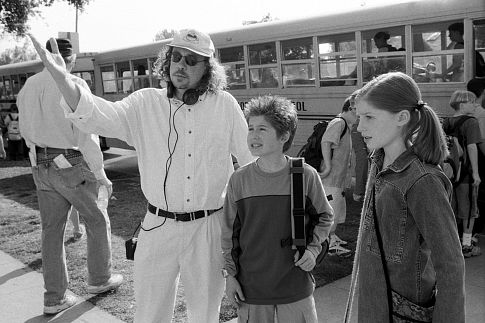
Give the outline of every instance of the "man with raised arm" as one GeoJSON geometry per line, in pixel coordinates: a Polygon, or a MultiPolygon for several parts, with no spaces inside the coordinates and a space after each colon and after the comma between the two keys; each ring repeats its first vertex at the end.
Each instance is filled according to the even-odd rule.
{"type": "MultiPolygon", "coordinates": [[[[111,233],[109,217],[106,210],[99,208],[96,203],[99,188],[105,185],[110,192],[113,186],[104,173],[103,156],[99,146],[98,136],[81,132],[66,119],[60,105],[61,95],[48,71],[45,69],[28,79],[18,95],[17,103],[19,110],[19,118],[20,130],[30,150],[29,156],[32,166],[33,177],[37,188],[37,193],[42,226],[42,265],[45,289],[44,300],[44,314],[55,314],[76,304],[76,298],[66,293],[68,285],[68,278],[64,245],[64,235],[69,211],[72,204],[79,211],[87,229],[88,292],[98,294],[118,287],[122,283],[123,275],[111,273],[111,233]]],[[[51,51],[51,43],[63,68],[63,76],[66,81],[89,91],[85,81],[69,73],[75,64],[76,55],[72,51],[72,45],[68,39],[54,39],[45,46],[51,51]]]]}
{"type": "Polygon", "coordinates": [[[65,99],[63,106],[69,119],[83,131],[121,139],[135,147],[138,158],[142,190],[148,201],[148,208],[138,239],[138,244],[135,255],[135,296],[137,304],[135,322],[170,322],[172,317],[178,279],[182,279],[186,297],[189,322],[219,322],[218,311],[223,294],[224,282],[221,271],[222,261],[220,218],[226,184],[233,171],[231,155],[235,156],[242,166],[253,159],[246,144],[247,125],[237,101],[228,93],[223,90],[226,84],[226,76],[223,68],[214,57],[214,44],[208,35],[195,30],[182,30],[174,36],[173,40],[161,54],[156,65],[159,73],[167,82],[167,89],[144,88],[117,102],[110,102],[93,95],[87,90],[70,81],[59,54],[50,55],[32,38],[35,46],[44,63],[53,76],[65,99]]]}

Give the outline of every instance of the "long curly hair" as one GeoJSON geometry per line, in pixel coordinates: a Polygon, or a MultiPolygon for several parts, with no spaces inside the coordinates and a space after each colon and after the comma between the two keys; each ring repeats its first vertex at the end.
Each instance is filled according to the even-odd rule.
{"type": "MultiPolygon", "coordinates": [[[[215,93],[227,88],[227,76],[224,68],[215,57],[210,57],[206,63],[206,70],[200,81],[196,90],[202,93],[203,92],[215,93]]],[[[167,82],[171,82],[170,77],[170,73],[171,55],[174,48],[170,46],[164,46],[158,55],[158,57],[154,65],[155,72],[163,79],[167,82]]]]}

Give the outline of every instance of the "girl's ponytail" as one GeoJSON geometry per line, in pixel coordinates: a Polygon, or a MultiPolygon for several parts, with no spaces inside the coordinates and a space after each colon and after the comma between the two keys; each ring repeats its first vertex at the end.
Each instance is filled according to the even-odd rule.
{"type": "Polygon", "coordinates": [[[448,151],[444,134],[438,117],[432,108],[422,102],[418,102],[415,108],[415,113],[411,113],[417,117],[414,123],[412,117],[410,127],[412,127],[408,133],[406,142],[412,142],[412,149],[420,159],[424,162],[436,165],[441,164],[448,155],[448,151]]]}

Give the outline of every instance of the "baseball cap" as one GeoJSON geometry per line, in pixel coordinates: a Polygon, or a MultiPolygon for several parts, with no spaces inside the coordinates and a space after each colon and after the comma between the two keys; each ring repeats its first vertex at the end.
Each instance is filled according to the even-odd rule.
{"type": "Polygon", "coordinates": [[[184,29],[175,34],[173,40],[168,46],[175,47],[183,48],[205,57],[213,57],[215,50],[214,45],[209,35],[193,29],[184,29]]]}
{"type": "MultiPolygon", "coordinates": [[[[72,55],[73,53],[72,49],[72,45],[69,39],[60,38],[56,38],[56,41],[59,49],[59,53],[60,53],[62,57],[68,57],[72,55]]],[[[50,40],[49,39],[46,43],[46,49],[50,52],[52,53],[52,49],[51,47],[50,40]]]]}

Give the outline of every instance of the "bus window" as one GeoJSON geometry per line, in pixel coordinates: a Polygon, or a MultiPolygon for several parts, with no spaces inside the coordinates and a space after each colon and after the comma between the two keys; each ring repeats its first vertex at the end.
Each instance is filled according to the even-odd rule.
{"type": "Polygon", "coordinates": [[[133,60],[132,63],[134,70],[134,90],[136,90],[150,87],[149,76],[148,60],[146,59],[141,59],[137,60],[133,60]]]}
{"type": "Polygon", "coordinates": [[[266,43],[248,46],[249,56],[249,65],[259,65],[277,63],[276,54],[276,47],[274,42],[266,43]]]}
{"type": "Polygon", "coordinates": [[[315,72],[313,57],[314,57],[313,50],[313,41],[311,37],[306,38],[296,39],[281,42],[283,83],[285,87],[304,86],[315,86],[315,81],[314,70],[315,72]]]}
{"type": "Polygon", "coordinates": [[[132,75],[129,61],[124,61],[126,62],[120,62],[115,64],[116,68],[116,73],[117,85],[118,93],[124,93],[124,94],[133,92],[133,86],[132,88],[133,82],[132,75]]]}
{"type": "Polygon", "coordinates": [[[156,62],[158,58],[156,57],[151,57],[153,58],[149,58],[149,65],[151,69],[151,73],[150,78],[151,82],[151,86],[155,88],[164,88],[166,87],[166,83],[158,73],[155,69],[155,62],[156,62]]]}
{"type": "Polygon", "coordinates": [[[474,32],[474,44],[475,56],[474,71],[475,71],[474,75],[478,77],[485,77],[485,20],[481,20],[479,21],[475,21],[473,26],[474,32]]]}
{"type": "Polygon", "coordinates": [[[362,53],[363,58],[362,63],[363,77],[363,81],[366,82],[376,76],[393,71],[399,71],[405,73],[406,71],[404,40],[404,26],[372,30],[362,32],[362,53]]]}
{"type": "Polygon", "coordinates": [[[339,35],[320,37],[318,39],[319,61],[319,72],[320,86],[332,86],[355,85],[357,82],[357,68],[356,51],[355,34],[342,34],[344,35],[339,35]]]}
{"type": "Polygon", "coordinates": [[[251,88],[277,88],[279,85],[278,69],[276,65],[277,60],[276,57],[276,45],[273,41],[269,43],[257,44],[248,46],[250,70],[249,68],[250,84],[251,88]],[[272,65],[270,66],[260,66],[262,65],[272,65]]]}
{"type": "Polygon", "coordinates": [[[116,93],[116,85],[115,80],[114,69],[112,65],[107,65],[103,66],[100,66],[103,88],[103,93],[106,94],[116,93]]]}
{"type": "Polygon", "coordinates": [[[244,58],[244,50],[242,45],[237,47],[225,48],[219,50],[219,55],[221,63],[225,68],[228,79],[228,85],[229,89],[246,89],[246,78],[244,58]]]}
{"type": "Polygon", "coordinates": [[[455,49],[455,43],[451,41],[447,31],[448,27],[457,21],[450,21],[437,23],[412,26],[413,54],[413,77],[416,82],[420,83],[441,82],[445,81],[464,82],[463,67],[447,76],[442,75],[454,62],[459,61],[463,65],[464,53],[463,46],[458,45],[455,49]],[[446,53],[445,51],[454,51],[450,54],[446,53]]]}
{"type": "Polygon", "coordinates": [[[6,93],[4,84],[3,79],[4,78],[0,76],[0,99],[5,99],[6,97],[6,93]]]}
{"type": "Polygon", "coordinates": [[[12,93],[15,98],[17,97],[18,93],[20,90],[20,86],[19,75],[11,75],[12,89],[12,93]]]}
{"type": "Polygon", "coordinates": [[[11,88],[11,83],[10,76],[5,76],[4,79],[4,85],[5,93],[4,97],[7,99],[10,99],[12,95],[11,88]]]}
{"type": "Polygon", "coordinates": [[[251,88],[277,88],[279,85],[277,74],[277,67],[267,67],[265,68],[254,68],[250,69],[251,88]]]}

